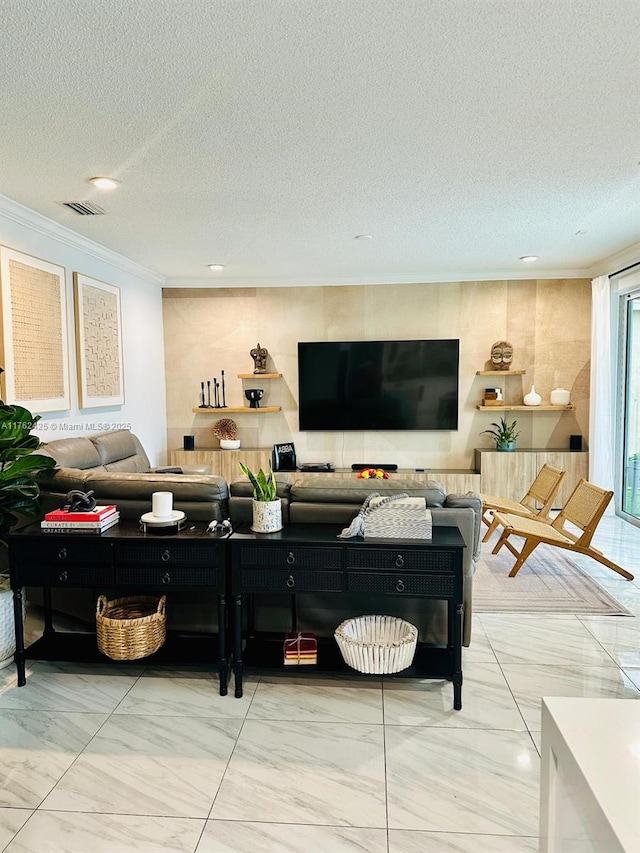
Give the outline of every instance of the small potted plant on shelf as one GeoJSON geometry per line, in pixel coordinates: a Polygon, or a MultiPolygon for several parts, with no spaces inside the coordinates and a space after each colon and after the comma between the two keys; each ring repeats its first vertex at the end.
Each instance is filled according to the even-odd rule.
{"type": "Polygon", "coordinates": [[[518,422],[514,420],[509,426],[503,416],[498,423],[491,423],[492,429],[483,430],[481,434],[488,434],[492,436],[498,451],[514,451],[516,447],[516,440],[520,431],[516,429],[518,422]]]}
{"type": "Polygon", "coordinates": [[[218,438],[222,449],[239,449],[241,445],[240,441],[237,437],[237,424],[230,418],[223,418],[215,422],[212,428],[214,436],[218,438]]]}
{"type": "Polygon", "coordinates": [[[273,533],[282,529],[282,515],[281,500],[277,495],[277,485],[274,473],[271,469],[267,475],[261,468],[256,475],[241,461],[239,464],[242,471],[250,480],[253,491],[253,520],[251,528],[254,532],[263,533],[273,533]]]}

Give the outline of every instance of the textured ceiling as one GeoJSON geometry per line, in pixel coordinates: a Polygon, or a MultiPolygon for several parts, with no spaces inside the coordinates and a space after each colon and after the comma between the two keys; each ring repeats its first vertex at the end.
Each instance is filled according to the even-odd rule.
{"type": "Polygon", "coordinates": [[[600,260],[640,241],[640,2],[632,0],[283,0],[4,0],[2,18],[3,53],[0,76],[0,193],[177,282],[220,284],[389,281],[584,273],[600,260]],[[92,200],[106,209],[105,216],[80,218],[58,204],[68,200],[92,200]],[[100,194],[85,181],[102,173],[122,180],[118,191],[100,194]],[[529,253],[541,258],[524,272],[518,258],[529,253]],[[221,275],[206,270],[211,261],[228,265],[221,275]]]}

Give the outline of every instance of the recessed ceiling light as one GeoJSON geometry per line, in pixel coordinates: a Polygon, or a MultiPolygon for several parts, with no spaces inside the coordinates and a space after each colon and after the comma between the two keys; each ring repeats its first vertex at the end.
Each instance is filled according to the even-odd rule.
{"type": "Polygon", "coordinates": [[[522,256],[519,258],[522,262],[529,263],[534,262],[538,260],[538,256],[522,256]]]}
{"type": "Polygon", "coordinates": [[[373,239],[373,235],[369,234],[360,234],[355,236],[355,239],[360,240],[369,240],[373,239]]]}
{"type": "Polygon", "coordinates": [[[208,265],[208,268],[213,271],[220,271],[224,269],[225,265],[214,263],[208,265]]]}
{"type": "Polygon", "coordinates": [[[87,181],[97,188],[103,190],[111,190],[117,188],[121,183],[117,180],[104,176],[97,176],[88,179],[87,181]]]}

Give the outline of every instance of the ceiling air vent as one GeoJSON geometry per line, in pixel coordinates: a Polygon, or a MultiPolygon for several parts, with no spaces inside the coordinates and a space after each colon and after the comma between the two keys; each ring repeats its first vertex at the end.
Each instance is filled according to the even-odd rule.
{"type": "Polygon", "coordinates": [[[61,202],[62,205],[71,210],[76,214],[80,216],[88,216],[103,215],[105,214],[105,210],[99,206],[89,201],[77,201],[75,202],[72,201],[68,202],[61,202]]]}

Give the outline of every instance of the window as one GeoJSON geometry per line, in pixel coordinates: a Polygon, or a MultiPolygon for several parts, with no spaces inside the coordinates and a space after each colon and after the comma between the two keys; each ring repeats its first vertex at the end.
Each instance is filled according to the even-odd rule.
{"type": "Polygon", "coordinates": [[[621,330],[623,334],[624,359],[622,391],[622,422],[621,461],[622,473],[621,512],[640,522],[640,290],[628,294],[623,298],[624,314],[621,330]]]}

